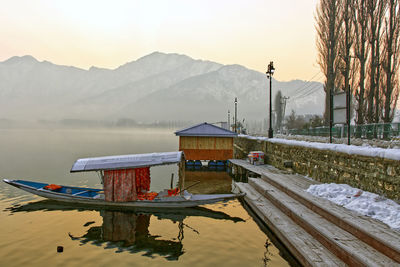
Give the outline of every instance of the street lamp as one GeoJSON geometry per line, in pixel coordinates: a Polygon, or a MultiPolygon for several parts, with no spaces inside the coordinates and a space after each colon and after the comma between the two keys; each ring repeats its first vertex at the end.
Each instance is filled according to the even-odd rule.
{"type": "Polygon", "coordinates": [[[230,119],[230,110],[228,110],[228,130],[231,130],[230,119]]]}
{"type": "Polygon", "coordinates": [[[268,66],[268,69],[266,73],[268,78],[270,79],[270,85],[269,106],[269,123],[268,138],[273,138],[272,120],[272,82],[272,75],[274,74],[275,68],[273,67],[273,63],[272,60],[268,66]]]}
{"type": "Polygon", "coordinates": [[[237,133],[237,97],[235,97],[235,103],[234,101],[235,105],[235,120],[234,118],[235,124],[235,133],[237,133]]]}

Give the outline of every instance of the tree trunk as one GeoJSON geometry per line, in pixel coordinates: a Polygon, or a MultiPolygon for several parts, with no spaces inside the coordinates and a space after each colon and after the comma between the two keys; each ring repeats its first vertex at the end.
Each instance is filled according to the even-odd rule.
{"type": "MultiPolygon", "coordinates": [[[[357,59],[359,64],[358,83],[358,87],[355,92],[356,100],[358,104],[356,112],[357,115],[356,122],[359,126],[360,125],[364,124],[365,114],[365,106],[364,102],[365,94],[365,82],[366,74],[365,72],[366,68],[367,54],[368,50],[366,44],[367,13],[366,6],[366,0],[355,0],[354,10],[355,10],[353,17],[354,30],[356,38],[355,39],[355,46],[354,44],[355,55],[357,59]]],[[[356,132],[357,137],[361,137],[361,131],[356,132]]],[[[361,129],[358,126],[357,129],[361,129]]]]}
{"type": "Polygon", "coordinates": [[[394,114],[394,110],[396,106],[398,98],[398,85],[397,76],[399,64],[399,30],[400,25],[399,21],[400,19],[399,4],[399,0],[388,0],[388,13],[385,22],[385,50],[384,48],[385,56],[384,65],[383,67],[385,79],[384,96],[383,94],[384,102],[384,108],[383,121],[386,123],[390,123],[392,121],[394,114]]]}
{"type": "Polygon", "coordinates": [[[340,0],[321,0],[320,4],[317,9],[316,18],[317,22],[316,26],[317,34],[318,62],[326,78],[324,87],[326,95],[325,100],[325,105],[324,120],[327,125],[329,123],[330,111],[330,95],[335,89],[337,78],[338,59],[336,61],[338,54],[338,42],[341,25],[341,19],[337,16],[340,12],[340,0]]]}

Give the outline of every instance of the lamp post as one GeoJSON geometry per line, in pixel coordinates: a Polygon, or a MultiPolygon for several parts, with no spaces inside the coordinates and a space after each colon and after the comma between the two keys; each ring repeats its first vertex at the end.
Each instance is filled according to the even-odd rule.
{"type": "Polygon", "coordinates": [[[235,133],[237,133],[237,97],[235,97],[235,103],[234,101],[235,105],[235,120],[234,118],[235,124],[235,133]]]}
{"type": "Polygon", "coordinates": [[[228,110],[228,130],[231,130],[230,119],[230,110],[228,110]]]}
{"type": "Polygon", "coordinates": [[[270,79],[270,84],[269,105],[269,123],[268,138],[273,138],[272,119],[272,76],[274,73],[275,69],[273,66],[273,62],[271,61],[268,66],[268,69],[266,73],[268,78],[270,79]]]}

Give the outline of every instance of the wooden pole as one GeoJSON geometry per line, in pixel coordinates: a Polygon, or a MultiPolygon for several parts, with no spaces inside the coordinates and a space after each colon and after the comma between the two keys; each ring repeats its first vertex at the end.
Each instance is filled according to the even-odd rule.
{"type": "Polygon", "coordinates": [[[332,135],[333,119],[333,94],[332,89],[330,89],[329,94],[330,99],[329,100],[329,117],[329,126],[330,142],[331,144],[333,140],[332,135]]]}
{"type": "Polygon", "coordinates": [[[346,91],[347,95],[346,99],[347,101],[346,105],[347,117],[347,138],[348,140],[347,144],[350,145],[350,119],[350,108],[351,100],[350,87],[349,85],[346,91]]]}
{"type": "Polygon", "coordinates": [[[179,168],[179,188],[181,192],[185,185],[185,165],[186,161],[183,155],[181,162],[178,164],[179,168]]]}
{"type": "Polygon", "coordinates": [[[170,188],[173,189],[173,183],[174,177],[174,173],[172,173],[171,176],[170,188]]]}

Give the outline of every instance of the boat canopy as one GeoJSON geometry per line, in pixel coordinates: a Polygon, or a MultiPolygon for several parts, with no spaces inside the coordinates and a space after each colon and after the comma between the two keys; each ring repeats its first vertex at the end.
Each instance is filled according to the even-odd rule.
{"type": "Polygon", "coordinates": [[[137,154],[112,156],[89,158],[78,159],[73,165],[70,172],[98,171],[103,170],[128,169],[153,166],[160,165],[165,165],[179,163],[181,162],[184,156],[183,151],[177,152],[169,152],[157,153],[137,154]]]}

